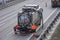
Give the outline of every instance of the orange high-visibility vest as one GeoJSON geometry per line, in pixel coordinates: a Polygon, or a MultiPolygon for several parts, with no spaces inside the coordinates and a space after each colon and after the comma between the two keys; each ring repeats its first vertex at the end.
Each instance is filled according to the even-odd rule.
{"type": "Polygon", "coordinates": [[[32,24],[32,29],[36,29],[36,25],[34,24],[32,24]]]}

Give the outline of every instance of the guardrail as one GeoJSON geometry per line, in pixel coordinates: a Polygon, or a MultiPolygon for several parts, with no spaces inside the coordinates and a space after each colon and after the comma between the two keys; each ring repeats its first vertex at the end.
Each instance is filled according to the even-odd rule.
{"type": "MultiPolygon", "coordinates": [[[[53,20],[52,19],[52,24],[51,22],[49,26],[47,26],[47,27],[43,32],[38,38],[37,40],[42,40],[47,37],[45,36],[50,32],[48,31],[52,29],[50,28],[52,28],[54,24],[60,16],[60,11],[58,14],[57,12],[53,20]]],[[[52,16],[53,16],[53,15],[52,14],[52,16]]]]}

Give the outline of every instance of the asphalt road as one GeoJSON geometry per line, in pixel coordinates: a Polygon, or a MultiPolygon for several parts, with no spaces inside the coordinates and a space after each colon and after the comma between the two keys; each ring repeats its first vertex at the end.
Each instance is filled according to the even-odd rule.
{"type": "Polygon", "coordinates": [[[24,0],[4,0],[5,2],[4,1],[5,4],[2,3],[2,0],[0,2],[0,10],[11,6],[14,5],[15,5],[19,3],[26,1],[24,0]]]}
{"type": "Polygon", "coordinates": [[[13,28],[15,24],[16,22],[17,24],[17,14],[21,9],[24,4],[39,4],[43,9],[43,16],[44,22],[48,16],[55,10],[55,8],[51,8],[51,5],[50,0],[47,0],[48,6],[49,7],[45,7],[45,2],[47,1],[43,0],[44,1],[40,0],[27,0],[23,2],[13,6],[6,8],[2,10],[0,10],[0,40],[27,40],[28,37],[29,39],[30,34],[26,35],[27,36],[15,35],[13,29],[13,28]]]}

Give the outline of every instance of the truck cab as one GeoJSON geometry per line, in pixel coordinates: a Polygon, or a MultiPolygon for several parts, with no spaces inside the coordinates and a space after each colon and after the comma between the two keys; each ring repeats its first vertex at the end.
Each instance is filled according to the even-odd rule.
{"type": "Polygon", "coordinates": [[[51,3],[52,7],[60,7],[60,0],[51,0],[51,3]]]}

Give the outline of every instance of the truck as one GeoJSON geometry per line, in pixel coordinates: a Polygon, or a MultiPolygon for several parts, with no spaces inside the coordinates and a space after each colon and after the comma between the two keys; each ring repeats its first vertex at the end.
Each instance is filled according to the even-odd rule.
{"type": "Polygon", "coordinates": [[[42,8],[38,5],[33,4],[31,5],[32,4],[26,5],[25,4],[22,8],[22,11],[18,13],[17,21],[18,19],[17,25],[14,26],[14,31],[16,35],[18,32],[22,34],[32,33],[37,30],[36,29],[36,28],[41,25],[41,28],[43,28],[43,8],[42,8]],[[32,27],[32,25],[35,25],[36,26],[35,31],[32,27]]]}
{"type": "Polygon", "coordinates": [[[51,0],[51,5],[53,8],[56,7],[60,7],[60,0],[51,0]]]}

